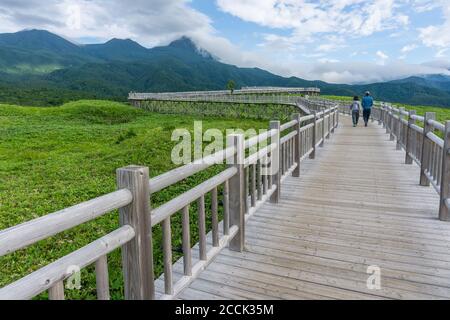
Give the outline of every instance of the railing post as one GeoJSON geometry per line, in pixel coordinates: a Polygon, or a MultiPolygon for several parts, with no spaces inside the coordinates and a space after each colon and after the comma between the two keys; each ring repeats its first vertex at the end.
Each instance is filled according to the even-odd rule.
{"type": "Polygon", "coordinates": [[[394,133],[395,129],[395,116],[394,112],[395,112],[393,107],[391,107],[390,110],[390,126],[389,130],[390,136],[390,141],[394,141],[395,139],[394,133]]]}
{"type": "Polygon", "coordinates": [[[229,181],[229,208],[230,226],[238,225],[238,231],[234,238],[230,242],[229,246],[230,250],[241,252],[244,250],[245,242],[245,224],[244,201],[246,201],[244,193],[244,161],[245,157],[244,140],[244,136],[241,134],[232,134],[227,136],[227,147],[235,146],[236,152],[233,156],[228,158],[227,162],[229,166],[237,168],[237,172],[229,181]]]}
{"type": "Polygon", "coordinates": [[[135,237],[130,241],[122,246],[122,261],[125,289],[125,300],[149,300],[155,298],[154,289],[153,255],[151,217],[150,210],[149,171],[148,167],[136,166],[128,166],[117,170],[117,183],[118,189],[129,189],[133,196],[133,201],[125,207],[119,209],[120,221],[120,226],[129,225],[134,229],[135,237]]]}
{"type": "Polygon", "coordinates": [[[324,146],[325,138],[325,108],[322,108],[322,123],[321,121],[322,125],[321,128],[322,128],[321,132],[321,136],[322,136],[321,142],[319,146],[322,147],[324,146]]]}
{"type": "Polygon", "coordinates": [[[329,111],[328,120],[328,129],[327,138],[330,139],[331,133],[331,119],[332,117],[331,108],[327,111],[329,111]]]}
{"type": "Polygon", "coordinates": [[[381,114],[382,124],[382,128],[386,128],[386,113],[385,106],[386,105],[382,104],[381,109],[381,114]]]}
{"type": "Polygon", "coordinates": [[[397,139],[396,148],[397,150],[401,150],[402,148],[401,144],[402,140],[403,130],[402,131],[403,126],[402,122],[403,116],[402,112],[406,109],[402,107],[399,108],[399,109],[397,125],[397,139]]]}
{"type": "Polygon", "coordinates": [[[450,149],[450,121],[446,121],[445,123],[444,142],[442,164],[441,186],[440,189],[440,200],[439,219],[442,221],[450,221],[449,207],[447,207],[446,200],[450,198],[450,153],[449,155],[450,149]]]}
{"type": "Polygon", "coordinates": [[[389,131],[389,110],[386,104],[384,106],[384,126],[386,130],[386,133],[390,132],[389,131]]]}
{"type": "Polygon", "coordinates": [[[333,109],[332,113],[333,117],[332,120],[333,118],[331,132],[333,135],[335,131],[336,121],[336,109],[333,109]]]}
{"type": "Polygon", "coordinates": [[[412,135],[413,131],[411,127],[414,123],[415,125],[415,120],[411,118],[413,115],[417,115],[415,110],[410,110],[408,114],[408,125],[406,135],[406,149],[405,164],[411,164],[413,163],[413,159],[410,154],[411,154],[413,147],[413,137],[412,135]]]}
{"type": "Polygon", "coordinates": [[[425,172],[429,166],[430,143],[428,142],[427,133],[432,131],[433,129],[432,125],[428,124],[429,119],[430,120],[435,120],[435,113],[433,112],[426,112],[424,118],[423,142],[422,149],[421,166],[420,185],[423,186],[429,186],[430,184],[429,180],[425,174],[425,172]]]}
{"type": "Polygon", "coordinates": [[[271,156],[271,162],[272,184],[276,184],[276,190],[272,194],[270,198],[270,202],[274,203],[278,203],[280,197],[281,191],[281,175],[280,168],[281,162],[282,164],[284,160],[282,157],[280,141],[280,121],[270,121],[270,130],[276,129],[278,133],[274,136],[272,136],[271,140],[271,144],[276,144],[276,148],[271,152],[278,156],[278,160],[271,156]]]}
{"type": "Polygon", "coordinates": [[[385,114],[384,116],[386,120],[385,125],[386,123],[386,133],[389,133],[391,130],[391,120],[389,106],[386,106],[385,114]]]}
{"type": "Polygon", "coordinates": [[[300,172],[301,152],[301,131],[300,133],[301,127],[301,120],[300,122],[301,115],[299,114],[295,114],[291,117],[298,122],[297,123],[295,127],[294,127],[297,132],[297,134],[294,139],[294,146],[295,144],[294,151],[294,160],[297,164],[297,166],[294,170],[292,174],[293,177],[300,177],[300,172]]]}
{"type": "Polygon", "coordinates": [[[382,119],[383,111],[381,105],[378,109],[378,125],[381,125],[382,123],[382,119]]]}
{"type": "Polygon", "coordinates": [[[313,122],[312,139],[312,147],[313,149],[309,156],[310,159],[315,159],[316,149],[316,140],[317,122],[317,118],[316,111],[313,111],[314,119],[313,117],[313,122]]]}
{"type": "Polygon", "coordinates": [[[336,111],[336,129],[339,125],[339,116],[340,118],[339,108],[337,108],[336,111]]]}

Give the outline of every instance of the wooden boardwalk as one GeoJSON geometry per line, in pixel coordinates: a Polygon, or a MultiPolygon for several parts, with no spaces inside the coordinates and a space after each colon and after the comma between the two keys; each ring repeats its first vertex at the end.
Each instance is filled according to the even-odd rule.
{"type": "MultiPolygon", "coordinates": [[[[419,186],[419,168],[416,164],[404,165],[405,152],[396,150],[395,142],[390,141],[384,129],[375,122],[370,124],[368,128],[353,128],[349,117],[343,115],[340,125],[331,139],[326,141],[324,148],[319,148],[316,160],[307,160],[301,163],[301,178],[288,177],[282,184],[281,200],[278,204],[265,203],[246,223],[246,249],[243,253],[233,252],[227,248],[223,249],[189,286],[175,298],[182,299],[450,299],[450,224],[437,220],[439,197],[432,188],[419,186]],[[381,271],[381,289],[368,290],[367,283],[369,266],[378,266],[381,271]]],[[[183,271],[181,262],[174,265],[174,278],[180,278],[183,271]]],[[[156,283],[157,291],[162,292],[164,285],[160,278],[156,283]]],[[[193,249],[193,258],[198,260],[198,251],[193,249]]]]}

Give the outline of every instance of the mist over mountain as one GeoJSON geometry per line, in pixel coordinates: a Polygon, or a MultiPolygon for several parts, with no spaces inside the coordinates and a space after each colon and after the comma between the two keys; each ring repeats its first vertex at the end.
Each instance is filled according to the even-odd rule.
{"type": "Polygon", "coordinates": [[[450,77],[443,75],[421,75],[393,81],[364,85],[331,84],[320,81],[310,81],[294,77],[287,78],[279,76],[258,68],[241,68],[221,62],[207,51],[200,48],[189,38],[183,37],[166,46],[156,47],[149,49],[130,39],[112,39],[102,44],[77,45],[59,36],[43,30],[28,30],[15,33],[0,34],[0,102],[46,105],[58,104],[70,100],[82,98],[103,98],[125,100],[129,91],[162,92],[167,91],[212,90],[224,89],[228,80],[233,79],[238,86],[292,86],[307,87],[312,86],[321,88],[323,94],[350,95],[360,95],[365,91],[370,89],[376,98],[387,101],[450,107],[450,77]]]}

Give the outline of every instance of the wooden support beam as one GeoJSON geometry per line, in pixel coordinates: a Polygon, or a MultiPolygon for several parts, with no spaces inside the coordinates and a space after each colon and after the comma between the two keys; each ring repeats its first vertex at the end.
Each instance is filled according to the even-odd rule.
{"type": "Polygon", "coordinates": [[[104,255],[98,259],[95,263],[96,282],[97,298],[99,300],[110,300],[109,277],[107,255],[104,255]]]}
{"type": "Polygon", "coordinates": [[[444,141],[444,145],[442,155],[441,185],[440,190],[440,198],[439,219],[442,221],[450,221],[449,207],[447,206],[446,202],[450,197],[450,153],[449,155],[450,147],[450,121],[446,121],[445,124],[444,141]]]}
{"type": "Polygon", "coordinates": [[[134,229],[136,237],[122,246],[122,262],[125,286],[125,300],[142,300],[155,299],[154,288],[153,257],[152,234],[150,204],[149,179],[149,171],[147,167],[133,166],[117,169],[117,181],[118,189],[126,188],[133,194],[133,201],[128,205],[119,209],[120,221],[120,226],[129,225],[134,229]]]}
{"type": "Polygon", "coordinates": [[[390,124],[389,129],[390,137],[390,141],[394,141],[395,140],[394,131],[395,133],[396,124],[395,113],[392,107],[390,109],[390,124]]]}
{"type": "Polygon", "coordinates": [[[325,108],[322,108],[322,113],[321,132],[321,142],[319,146],[322,147],[324,147],[325,137],[325,108]]]}
{"type": "Polygon", "coordinates": [[[402,141],[404,132],[403,131],[403,126],[402,122],[403,116],[402,111],[405,111],[405,108],[400,106],[398,114],[397,126],[396,130],[397,129],[396,133],[397,137],[396,149],[399,150],[403,149],[402,148],[402,141]]]}
{"type": "Polygon", "coordinates": [[[293,177],[300,177],[300,172],[301,152],[301,147],[302,149],[301,140],[301,120],[300,122],[301,115],[299,114],[295,114],[291,117],[298,122],[297,123],[295,127],[294,125],[294,130],[298,131],[294,139],[294,160],[297,164],[297,166],[292,173],[293,177]]]}
{"type": "Polygon", "coordinates": [[[414,132],[411,126],[415,124],[416,121],[412,118],[413,115],[417,115],[415,110],[411,110],[410,112],[409,110],[408,121],[408,125],[406,135],[406,149],[405,164],[411,164],[413,163],[413,159],[410,154],[414,148],[415,140],[413,134],[414,132]]]}
{"type": "Polygon", "coordinates": [[[435,120],[436,116],[435,112],[425,112],[424,123],[423,138],[421,163],[420,186],[430,186],[430,183],[426,175],[426,171],[429,166],[429,154],[431,151],[431,145],[427,136],[427,133],[433,131],[433,126],[428,123],[429,120],[435,120]]]}
{"type": "Polygon", "coordinates": [[[65,300],[64,289],[64,282],[62,281],[58,281],[55,285],[50,288],[49,288],[48,292],[49,300],[65,300]]]}
{"type": "MultiPolygon", "coordinates": [[[[272,184],[276,186],[276,190],[272,194],[270,198],[270,202],[274,203],[278,203],[280,198],[281,190],[281,178],[282,174],[281,169],[281,164],[284,163],[286,153],[282,154],[282,149],[280,143],[280,121],[270,121],[270,130],[276,129],[278,133],[271,138],[271,143],[277,145],[271,154],[271,166],[272,184]]],[[[269,186],[269,190],[270,188],[273,186],[269,186]]]]}
{"type": "Polygon", "coordinates": [[[316,111],[313,111],[314,118],[313,119],[312,139],[312,149],[313,149],[309,156],[310,159],[315,159],[316,150],[316,146],[317,124],[317,118],[316,111]]]}
{"type": "Polygon", "coordinates": [[[233,166],[237,168],[237,172],[229,181],[229,204],[230,226],[237,226],[238,230],[236,234],[230,242],[229,246],[230,250],[234,251],[243,252],[245,245],[245,233],[244,196],[244,160],[245,156],[244,141],[244,136],[241,134],[232,134],[227,137],[227,146],[233,146],[236,148],[236,152],[233,156],[229,158],[227,162],[229,166],[233,166]]]}

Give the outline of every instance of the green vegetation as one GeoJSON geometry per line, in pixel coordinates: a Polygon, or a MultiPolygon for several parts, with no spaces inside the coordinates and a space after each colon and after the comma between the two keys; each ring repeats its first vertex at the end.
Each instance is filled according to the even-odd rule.
{"type": "Polygon", "coordinates": [[[344,96],[326,95],[321,95],[320,98],[333,100],[338,101],[345,102],[349,102],[353,101],[353,98],[349,96],[344,96]]]}
{"type": "Polygon", "coordinates": [[[230,90],[230,92],[232,95],[235,89],[236,85],[234,80],[229,80],[227,84],[227,90],[230,90]]]}
{"type": "Polygon", "coordinates": [[[206,116],[246,119],[269,120],[277,119],[281,121],[285,121],[290,120],[291,115],[298,112],[298,108],[292,105],[278,104],[227,103],[225,102],[197,102],[175,101],[146,101],[141,103],[142,108],[152,112],[168,114],[180,114],[206,116]]]}
{"type": "MultiPolygon", "coordinates": [[[[147,165],[153,177],[174,168],[170,158],[171,150],[175,143],[170,141],[173,128],[187,128],[192,131],[194,120],[203,120],[203,129],[214,128],[223,129],[232,128],[267,128],[267,121],[218,117],[181,116],[157,114],[134,108],[124,104],[104,101],[91,101],[85,100],[66,104],[60,107],[41,108],[0,105],[0,230],[96,197],[115,190],[115,169],[132,164],[147,165]]],[[[0,287],[5,285],[81,247],[118,227],[118,212],[114,211],[102,217],[12,254],[0,258],[0,287]]],[[[222,169],[218,166],[194,176],[152,196],[152,205],[155,207],[192,187],[222,169]]],[[[112,299],[123,298],[123,284],[119,249],[108,255],[112,299]]],[[[92,299],[96,297],[94,268],[90,267],[82,272],[82,290],[66,290],[67,297],[73,299],[92,299]]],[[[181,256],[181,218],[179,214],[172,218],[174,260],[181,256]]],[[[157,275],[162,271],[161,231],[158,226],[154,231],[154,247],[157,275]]],[[[191,207],[191,218],[192,242],[197,242],[196,204],[191,207]]],[[[210,207],[210,198],[206,197],[207,207],[210,207]]],[[[45,293],[38,298],[46,298],[45,293]]]]}
{"type": "Polygon", "coordinates": [[[425,115],[426,112],[435,112],[436,114],[436,119],[439,121],[443,122],[447,120],[450,120],[450,109],[446,108],[433,107],[427,106],[414,106],[403,104],[396,104],[396,106],[401,107],[405,107],[406,110],[416,110],[418,115],[425,115]]]}
{"type": "MultiPolygon", "coordinates": [[[[106,98],[106,97],[96,94],[87,93],[68,89],[59,88],[52,85],[47,85],[44,83],[37,82],[27,83],[30,85],[22,84],[2,84],[0,79],[0,103],[5,103],[18,105],[41,106],[58,106],[68,102],[75,101],[82,99],[89,99],[106,98]]],[[[125,101],[126,94],[120,99],[115,99],[125,101]]]]}

